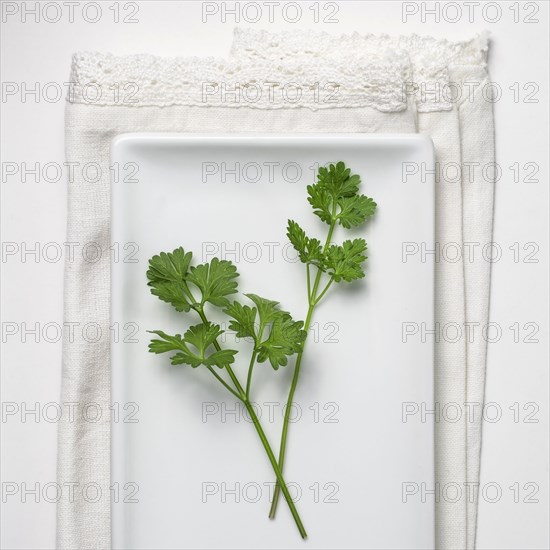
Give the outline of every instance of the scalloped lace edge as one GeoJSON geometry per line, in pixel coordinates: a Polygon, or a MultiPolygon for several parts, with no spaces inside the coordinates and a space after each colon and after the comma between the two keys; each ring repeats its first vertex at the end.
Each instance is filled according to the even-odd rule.
{"type": "Polygon", "coordinates": [[[80,52],[73,55],[69,92],[67,98],[70,103],[101,105],[150,106],[164,107],[174,105],[209,107],[247,107],[261,109],[308,108],[313,110],[342,107],[371,107],[384,112],[404,111],[407,107],[408,99],[404,86],[410,76],[410,67],[407,56],[393,56],[373,52],[354,65],[323,59],[281,61],[184,57],[169,58],[143,54],[123,56],[97,52],[80,52]]]}
{"type": "Polygon", "coordinates": [[[410,58],[410,67],[411,73],[406,81],[408,93],[415,97],[418,112],[426,112],[453,109],[452,100],[448,98],[447,88],[450,84],[449,67],[460,65],[474,66],[486,69],[489,43],[489,33],[485,32],[478,34],[469,40],[455,42],[426,35],[421,36],[416,34],[392,36],[387,34],[360,34],[356,32],[352,34],[331,35],[322,31],[303,31],[293,30],[274,33],[265,30],[245,29],[236,27],[230,56],[235,58],[260,61],[283,62],[300,59],[305,62],[323,59],[327,61],[346,63],[359,63],[364,56],[368,56],[375,52],[385,52],[383,56],[394,56],[399,59],[410,58]]]}
{"type": "Polygon", "coordinates": [[[398,50],[409,55],[414,67],[420,67],[427,72],[430,68],[437,71],[443,66],[453,64],[486,66],[490,32],[485,31],[466,41],[452,41],[433,37],[429,35],[417,35],[361,34],[357,33],[333,35],[323,31],[306,31],[292,30],[273,33],[265,30],[247,29],[235,27],[231,53],[234,58],[240,56],[268,60],[281,60],[299,56],[347,59],[351,56],[355,59],[370,53],[382,50],[398,50]]]}

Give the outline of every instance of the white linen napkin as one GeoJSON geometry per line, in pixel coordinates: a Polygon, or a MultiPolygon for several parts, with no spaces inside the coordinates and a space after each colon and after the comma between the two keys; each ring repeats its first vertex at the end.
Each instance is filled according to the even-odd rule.
{"type": "Polygon", "coordinates": [[[481,447],[481,413],[469,418],[468,410],[481,410],[484,401],[486,342],[480,335],[479,328],[488,324],[491,263],[477,254],[472,261],[468,252],[470,246],[486,246],[492,239],[494,181],[486,174],[495,163],[493,113],[487,64],[488,36],[483,34],[461,43],[415,35],[392,37],[387,35],[359,34],[332,36],[326,33],[293,31],[274,34],[264,31],[236,29],[231,53],[235,58],[280,61],[328,59],[351,65],[374,52],[398,50],[410,54],[412,79],[406,90],[417,98],[418,131],[430,135],[434,142],[441,175],[436,191],[436,241],[442,249],[447,244],[458,243],[463,251],[460,260],[442,257],[436,265],[436,321],[443,327],[457,323],[462,329],[462,338],[455,343],[444,339],[436,345],[436,374],[435,399],[442,409],[447,404],[457,403],[462,411],[461,421],[449,423],[443,416],[436,426],[436,481],[442,487],[458,482],[463,496],[455,503],[443,498],[436,506],[436,543],[438,548],[474,548],[477,516],[477,499],[471,500],[464,483],[478,485],[481,447]],[[466,337],[466,322],[479,330],[473,341],[466,337]],[[460,167],[457,179],[453,166],[460,167]]]}
{"type": "Polygon", "coordinates": [[[61,423],[59,427],[58,483],[101,486],[101,498],[96,502],[82,498],[82,492],[76,492],[73,502],[60,501],[58,505],[58,546],[62,549],[110,549],[110,419],[105,414],[97,423],[86,422],[81,410],[87,403],[96,403],[106,412],[110,406],[110,150],[111,141],[118,134],[130,132],[285,132],[373,132],[406,133],[415,131],[415,115],[402,93],[403,84],[410,68],[404,59],[386,61],[375,54],[365,59],[359,70],[336,63],[309,64],[291,63],[284,66],[266,61],[235,61],[189,58],[164,59],[146,55],[119,57],[94,52],[74,55],[70,80],[73,84],[66,108],[66,158],[78,166],[98,166],[99,181],[86,181],[84,170],[75,170],[68,197],[68,241],[98,244],[102,252],[98,261],[91,262],[79,256],[65,266],[65,321],[98,324],[101,336],[96,343],[77,336],[64,340],[62,400],[79,404],[74,421],[61,423]],[[242,98],[234,94],[210,93],[217,87],[253,86],[259,82],[292,83],[307,92],[318,83],[321,90],[335,82],[340,84],[337,102],[305,93],[298,102],[277,94],[244,103],[242,98]],[[131,97],[132,102],[123,102],[111,92],[127,83],[137,84],[138,93],[131,97]]]}
{"type": "MultiPolygon", "coordinates": [[[[64,340],[62,399],[83,406],[96,402],[104,412],[110,408],[110,143],[116,135],[128,132],[373,132],[402,133],[422,131],[432,135],[440,162],[459,162],[463,158],[478,159],[477,149],[484,148],[483,160],[494,158],[491,111],[477,101],[464,107],[436,98],[403,92],[423,68],[418,62],[409,63],[406,38],[397,45],[386,37],[365,41],[363,51],[343,63],[339,56],[313,53],[304,59],[303,52],[316,52],[314,46],[282,60],[258,53],[266,51],[253,34],[237,33],[231,60],[187,58],[166,59],[145,55],[118,57],[109,54],[83,53],[74,55],[66,114],[66,162],[98,166],[98,179],[92,182],[78,169],[69,185],[67,241],[97,244],[103,253],[95,263],[78,256],[66,264],[65,287],[65,321],[97,324],[102,335],[95,341],[76,336],[64,340]],[[304,92],[298,100],[278,93],[254,95],[259,85],[290,83],[304,92]],[[125,97],[112,92],[128,83],[137,85],[137,92],[125,97]],[[314,90],[333,90],[337,82],[338,95],[305,93],[314,90]],[[256,47],[240,47],[250,40],[256,47]]],[[[81,413],[59,425],[58,483],[98,484],[102,494],[95,503],[76,492],[74,501],[58,503],[58,546],[63,549],[87,548],[110,549],[110,419],[106,414],[97,422],[86,421],[81,413]]],[[[463,235],[472,239],[489,238],[492,225],[492,186],[445,181],[438,186],[437,221],[439,243],[462,242],[463,224],[469,224],[463,235]]],[[[486,320],[488,297],[488,267],[439,261],[436,293],[439,320],[463,323],[466,314],[486,320]]],[[[479,346],[466,350],[464,340],[456,346],[444,341],[437,349],[437,401],[463,403],[469,395],[482,398],[485,349],[479,346]]],[[[472,433],[472,444],[466,447],[466,423],[438,425],[438,478],[460,483],[471,468],[465,452],[479,455],[479,425],[472,433]]],[[[431,55],[442,49],[440,64],[428,76],[447,83],[450,74],[445,64],[451,52],[477,52],[476,58],[464,53],[474,75],[486,77],[486,39],[458,45],[427,39],[431,55]]],[[[464,548],[466,544],[466,499],[456,504],[442,506],[438,516],[439,548],[464,548]]],[[[472,461],[472,479],[477,475],[478,462],[472,461]]],[[[471,77],[467,69],[460,77],[471,77]]],[[[304,46],[297,33],[298,47],[304,46]]],[[[460,63],[458,72],[468,66],[460,63]]]]}

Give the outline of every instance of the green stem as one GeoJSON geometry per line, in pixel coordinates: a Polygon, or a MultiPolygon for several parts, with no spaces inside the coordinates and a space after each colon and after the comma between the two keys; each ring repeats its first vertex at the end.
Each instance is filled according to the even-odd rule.
{"type": "Polygon", "coordinates": [[[221,376],[217,374],[213,368],[214,367],[208,366],[207,368],[226,389],[236,397],[240,400],[242,400],[240,395],[229,386],[221,376]]]}
{"type": "MultiPolygon", "coordinates": [[[[290,390],[288,397],[284,416],[279,455],[278,467],[282,470],[284,466],[287,436],[289,427],[290,415],[291,410],[299,376],[303,354],[302,350],[297,357],[290,390]]],[[[276,482],[272,503],[269,515],[270,519],[274,519],[280,494],[280,487],[278,482],[276,482]]],[[[315,308],[315,304],[310,304],[304,326],[304,330],[307,332],[310,327],[312,315],[315,308]]]]}
{"type": "Polygon", "coordinates": [[[308,263],[307,262],[306,267],[307,285],[308,301],[312,300],[311,299],[311,290],[310,271],[310,264],[308,263]]]}
{"type": "Polygon", "coordinates": [[[249,398],[252,378],[253,369],[256,359],[257,353],[257,349],[255,348],[253,353],[251,359],[249,366],[247,379],[246,390],[246,395],[247,399],[249,398]]]}
{"type": "MultiPolygon", "coordinates": [[[[286,406],[283,423],[279,454],[279,467],[282,473],[284,465],[288,432],[290,421],[290,415],[297,385],[305,346],[305,341],[304,346],[301,352],[297,356],[295,367],[286,406]]],[[[317,294],[321,279],[322,273],[321,269],[317,268],[318,269],[311,294],[308,287],[308,301],[309,305],[304,327],[306,334],[309,330],[314,310],[316,306],[326,293],[334,280],[332,278],[318,297],[317,294]]],[[[337,220],[336,215],[336,203],[334,200],[333,207],[332,220],[323,250],[324,255],[329,248],[336,224],[337,220]]],[[[274,520],[281,489],[276,481],[269,517],[274,520]]],[[[309,283],[309,263],[308,266],[308,281],[309,283]]]]}
{"type": "MultiPolygon", "coordinates": [[[[229,386],[225,380],[219,375],[215,371],[211,366],[206,367],[222,385],[231,393],[240,400],[242,401],[241,397],[234,389],[229,386]]],[[[191,307],[198,313],[203,323],[208,323],[203,310],[202,305],[192,305],[191,307]]],[[[184,281],[184,288],[191,299],[191,304],[197,304],[193,295],[187,284],[184,281]]],[[[219,344],[217,348],[219,352],[219,344]]]]}
{"type": "Polygon", "coordinates": [[[329,289],[334,281],[334,280],[332,277],[329,282],[321,293],[315,301],[315,305],[317,305],[321,300],[329,289]]]}
{"type": "Polygon", "coordinates": [[[192,309],[196,309],[197,306],[193,305],[197,303],[186,281],[183,282],[183,287],[184,293],[186,293],[188,298],[190,298],[190,302],[192,309]]]}
{"type": "Polygon", "coordinates": [[[275,457],[255,412],[248,399],[245,400],[245,405],[253,421],[255,427],[273,468],[277,479],[277,483],[280,487],[287,502],[300,534],[303,539],[307,538],[307,534],[295,506],[279,467],[275,457]]]}
{"type": "MultiPolygon", "coordinates": [[[[226,365],[226,369],[234,384],[254,424],[256,430],[273,468],[277,481],[277,485],[280,487],[287,502],[300,534],[303,539],[307,538],[307,534],[293,501],[274,454],[268,441],[264,431],[254,409],[251,404],[242,386],[230,365],[226,365]]],[[[203,323],[209,323],[202,308],[195,308],[203,323]]],[[[218,352],[222,349],[216,339],[213,344],[218,352]]]]}

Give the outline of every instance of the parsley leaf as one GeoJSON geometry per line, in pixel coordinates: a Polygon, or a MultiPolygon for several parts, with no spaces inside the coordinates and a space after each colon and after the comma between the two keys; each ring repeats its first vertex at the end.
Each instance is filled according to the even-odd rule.
{"type": "Polygon", "coordinates": [[[278,311],[275,319],[272,324],[268,338],[258,345],[258,355],[257,359],[260,364],[268,359],[273,369],[278,370],[279,366],[286,366],[288,362],[288,357],[302,350],[307,333],[302,329],[303,325],[303,321],[294,321],[290,315],[286,312],[278,311]]]}
{"type": "Polygon", "coordinates": [[[208,302],[216,306],[223,307],[227,306],[229,302],[226,296],[237,292],[237,283],[235,279],[239,276],[235,267],[230,261],[213,258],[210,263],[202,264],[191,268],[187,278],[188,281],[198,287],[202,294],[201,305],[208,302]]]}
{"type": "Polygon", "coordinates": [[[169,303],[178,311],[183,311],[188,312],[193,305],[190,300],[186,291],[185,282],[192,256],[191,252],[186,253],[181,247],[170,253],[163,252],[158,255],[152,257],[149,261],[149,268],[147,272],[148,284],[151,288],[151,293],[155,295],[165,302],[169,303]]]}
{"type": "Polygon", "coordinates": [[[184,340],[196,347],[201,357],[203,357],[206,350],[223,332],[218,325],[216,325],[209,323],[203,323],[189,327],[184,336],[184,340]]]}
{"type": "Polygon", "coordinates": [[[274,321],[281,312],[279,308],[279,302],[273,301],[259,296],[255,294],[250,293],[245,295],[256,305],[259,314],[260,326],[264,327],[268,324],[274,321]]]}
{"type": "Polygon", "coordinates": [[[245,294],[257,306],[252,308],[235,301],[224,310],[232,319],[228,327],[236,331],[238,337],[250,337],[254,340],[258,363],[269,360],[273,368],[277,369],[282,365],[287,365],[287,357],[299,352],[306,337],[302,321],[294,321],[289,313],[280,309],[278,302],[266,299],[255,294],[245,294]],[[259,316],[259,323],[256,323],[256,316],[259,316]],[[268,334],[264,335],[267,330],[268,334]]]}
{"type": "Polygon", "coordinates": [[[335,198],[349,197],[356,194],[359,188],[361,181],[359,175],[351,175],[351,170],[345,166],[344,162],[339,162],[335,165],[331,163],[328,168],[324,167],[320,167],[318,171],[318,184],[335,198]]]}
{"type": "Polygon", "coordinates": [[[170,351],[176,350],[187,349],[185,343],[179,333],[173,336],[167,334],[159,330],[155,331],[148,331],[162,338],[162,340],[152,340],[149,345],[149,351],[156,354],[164,353],[170,351]]]}
{"type": "Polygon", "coordinates": [[[185,279],[192,257],[192,252],[185,253],[184,249],[181,247],[170,253],[162,252],[158,255],[153,256],[149,261],[149,269],[146,274],[150,282],[159,280],[179,282],[185,279]]]}
{"type": "Polygon", "coordinates": [[[340,208],[340,211],[337,217],[338,222],[344,227],[349,229],[354,226],[358,226],[365,222],[367,218],[373,215],[376,209],[376,203],[370,198],[364,195],[353,195],[355,196],[339,198],[337,202],[340,208]]]}
{"type": "Polygon", "coordinates": [[[234,362],[234,355],[238,352],[234,350],[220,350],[207,354],[208,348],[213,345],[217,337],[223,333],[219,326],[209,323],[201,323],[201,324],[190,327],[182,337],[178,334],[171,336],[159,330],[151,332],[159,336],[162,340],[154,339],[149,345],[149,351],[157,354],[172,351],[178,352],[170,358],[173,365],[188,364],[195,368],[202,364],[206,366],[218,366],[220,369],[234,362]],[[194,349],[188,346],[191,345],[194,349]]]}
{"type": "Polygon", "coordinates": [[[192,253],[185,253],[184,249],[180,247],[171,253],[164,252],[151,258],[147,275],[151,292],[162,300],[174,306],[177,311],[185,311],[202,306],[207,302],[217,306],[222,307],[228,304],[227,295],[237,292],[237,284],[236,279],[239,275],[235,267],[231,262],[215,258],[209,263],[199,265],[195,267],[190,267],[192,253]],[[197,304],[188,287],[188,283],[194,284],[201,292],[201,301],[197,304]]]}
{"type": "Polygon", "coordinates": [[[332,209],[333,199],[331,193],[324,187],[318,183],[307,187],[308,195],[308,201],[314,209],[314,214],[318,216],[323,222],[330,224],[332,221],[332,209]]]}
{"type": "Polygon", "coordinates": [[[153,295],[157,296],[163,301],[171,304],[177,311],[182,312],[182,311],[187,312],[191,309],[192,304],[187,298],[185,294],[185,286],[183,282],[163,281],[153,281],[148,284],[152,287],[151,292],[153,295]]]}
{"type": "Polygon", "coordinates": [[[290,242],[299,255],[300,261],[303,263],[310,263],[321,266],[323,257],[320,242],[318,239],[308,237],[303,229],[293,220],[288,220],[287,233],[290,242]]]}
{"type": "Polygon", "coordinates": [[[340,246],[334,245],[330,246],[327,252],[325,260],[325,266],[329,275],[331,275],[335,282],[345,281],[350,282],[357,279],[363,278],[365,274],[362,268],[362,264],[368,257],[364,254],[368,248],[364,239],[354,239],[353,241],[347,240],[340,246]]]}
{"type": "Polygon", "coordinates": [[[254,307],[252,308],[246,305],[242,306],[239,302],[235,301],[228,305],[224,310],[225,313],[232,318],[229,324],[229,329],[235,331],[238,338],[253,338],[256,342],[256,327],[255,329],[257,309],[254,307]]]}

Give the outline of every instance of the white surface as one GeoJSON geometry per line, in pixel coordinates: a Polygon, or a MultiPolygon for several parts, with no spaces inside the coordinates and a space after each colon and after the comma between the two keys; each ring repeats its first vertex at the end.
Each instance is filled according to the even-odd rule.
{"type": "MultiPolygon", "coordinates": [[[[112,345],[113,402],[139,404],[139,423],[113,422],[112,479],[122,485],[130,481],[139,485],[138,503],[117,503],[113,510],[113,543],[115,548],[296,548],[302,544],[283,500],[276,524],[266,519],[272,471],[251,425],[212,413],[205,422],[205,406],[234,409],[236,404],[205,370],[169,366],[169,357],[149,355],[147,329],[160,328],[169,333],[181,333],[198,319],[179,313],[150,294],[145,275],[148,257],[181,246],[194,253],[195,265],[216,256],[236,262],[240,289],[277,300],[298,319],[305,315],[305,269],[286,244],[286,219],[296,219],[309,234],[323,236],[327,226],[315,217],[307,200],[306,186],[314,180],[314,164],[342,160],[362,178],[361,191],[377,201],[377,215],[364,227],[355,231],[336,230],[334,241],[364,236],[369,244],[366,279],[354,285],[335,287],[315,314],[314,322],[320,329],[318,342],[311,331],[296,400],[302,417],[290,428],[287,479],[299,485],[302,496],[297,505],[309,534],[307,543],[316,548],[433,548],[434,528],[433,506],[412,498],[403,504],[403,483],[421,479],[433,484],[433,423],[403,423],[400,404],[424,402],[433,409],[433,347],[419,342],[402,343],[401,319],[422,318],[433,324],[433,262],[401,264],[403,240],[434,244],[434,180],[417,177],[404,184],[400,181],[403,161],[434,166],[432,141],[421,135],[387,136],[192,137],[130,134],[114,140],[111,161],[123,166],[130,162],[140,167],[139,183],[121,183],[112,187],[112,243],[137,243],[136,262],[112,261],[112,321],[119,324],[136,323],[135,344],[121,341],[112,345]],[[332,422],[316,421],[311,414],[315,402],[335,412],[332,422]],[[316,502],[311,487],[317,483],[336,492],[329,502],[316,502]],[[224,162],[228,168],[250,164],[244,176],[223,175],[224,162]],[[230,494],[224,503],[223,492],[239,483],[240,503],[230,494]],[[294,169],[288,169],[289,181],[280,176],[276,167],[301,167],[296,182],[294,169]],[[193,520],[184,530],[179,520],[182,516],[193,520]],[[257,166],[263,167],[259,181],[253,183],[257,166]],[[264,167],[273,162],[275,177],[264,167]],[[272,256],[264,243],[272,243],[272,256]],[[219,528],[207,528],[213,520],[219,528]]],[[[274,448],[278,446],[282,414],[292,372],[290,366],[276,373],[265,363],[255,367],[252,396],[262,411],[265,427],[274,448]],[[277,414],[270,422],[266,403],[273,403],[277,414]]],[[[247,361],[239,356],[235,370],[244,381],[247,361]]],[[[230,334],[226,345],[249,354],[250,345],[237,345],[230,334]]],[[[227,317],[210,308],[214,321],[227,324],[227,317]]]]}
{"type": "MultiPolygon", "coordinates": [[[[487,28],[493,35],[490,59],[491,77],[502,88],[502,99],[495,104],[497,156],[504,173],[496,188],[495,239],[503,251],[501,260],[493,265],[491,319],[502,327],[501,341],[489,345],[487,399],[503,411],[499,422],[485,422],[482,464],[482,488],[496,482],[503,492],[497,503],[481,498],[478,540],[478,548],[548,548],[548,224],[548,88],[548,3],[542,2],[518,3],[522,19],[537,7],[539,23],[514,22],[513,2],[493,2],[501,7],[501,18],[495,22],[486,21],[478,5],[470,23],[466,6],[462,4],[462,18],[454,23],[428,15],[423,23],[418,13],[402,23],[402,2],[341,2],[336,24],[313,24],[313,11],[305,9],[299,22],[292,25],[277,17],[272,25],[265,18],[256,25],[272,29],[313,28],[335,33],[352,31],[402,33],[417,32],[460,39],[487,28]],[[539,164],[538,183],[515,182],[510,167],[516,162],[539,164]],[[515,262],[510,247],[519,242],[522,261],[530,250],[521,248],[531,241],[538,245],[537,263],[515,262]],[[525,323],[537,323],[539,343],[515,342],[511,326],[520,322],[522,341],[528,334],[525,323]],[[513,89],[517,82],[523,99],[533,88],[522,88],[531,81],[538,85],[537,103],[515,102],[513,89]],[[527,402],[538,405],[537,423],[525,423],[527,402]],[[526,483],[538,484],[537,503],[524,502],[531,491],[526,483]],[[514,422],[515,402],[520,408],[520,422],[514,422]],[[516,482],[521,488],[517,503],[512,488],[516,482]]],[[[113,12],[104,7],[104,15],[98,23],[85,23],[77,10],[74,23],[69,23],[67,11],[58,23],[26,21],[11,16],[2,25],[1,42],[2,80],[32,87],[53,82],[62,86],[68,77],[71,52],[78,50],[108,50],[118,53],[150,52],[162,55],[227,55],[235,22],[230,16],[225,24],[214,18],[203,24],[199,2],[140,2],[139,24],[113,24],[113,12]]],[[[22,262],[21,247],[52,243],[62,246],[65,240],[65,179],[35,182],[31,175],[24,184],[19,174],[2,183],[2,214],[3,242],[15,242],[20,251],[3,262],[3,322],[43,328],[46,323],[62,324],[63,257],[48,261],[39,255],[38,261],[30,254],[22,262]]],[[[30,94],[23,103],[20,96],[9,97],[2,104],[2,162],[63,163],[63,101],[36,101],[30,94]]],[[[59,401],[61,340],[28,337],[23,344],[20,333],[6,337],[2,352],[2,400],[29,408],[59,401]]],[[[20,414],[8,417],[2,425],[2,481],[33,486],[55,481],[56,423],[28,415],[23,423],[20,414]]],[[[23,504],[19,493],[3,503],[2,546],[8,548],[53,548],[55,543],[55,505],[31,494],[23,504]]],[[[418,3],[431,10],[434,2],[418,3]]]]}

